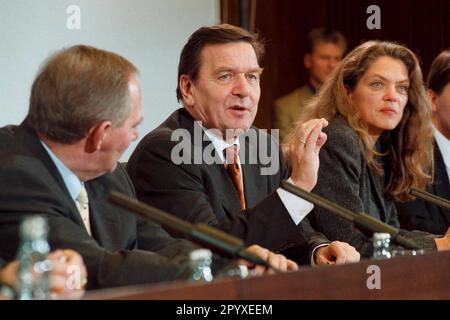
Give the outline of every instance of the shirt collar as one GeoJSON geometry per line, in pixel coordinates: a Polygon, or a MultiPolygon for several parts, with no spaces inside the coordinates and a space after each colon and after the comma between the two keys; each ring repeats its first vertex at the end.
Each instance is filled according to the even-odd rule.
{"type": "Polygon", "coordinates": [[[435,139],[443,158],[445,164],[447,168],[450,168],[450,140],[448,139],[433,125],[433,132],[435,139]]]}
{"type": "Polygon", "coordinates": [[[230,143],[226,141],[221,137],[212,132],[216,130],[213,130],[207,129],[201,125],[202,130],[203,130],[212,143],[222,162],[224,162],[225,161],[224,152],[225,149],[234,145],[237,145],[237,150],[239,153],[240,146],[240,142],[238,137],[235,137],[235,140],[231,143],[230,143]]]}
{"type": "Polygon", "coordinates": [[[42,140],[40,141],[46,150],[53,161],[58,170],[62,177],[66,187],[67,188],[72,199],[75,201],[81,191],[82,183],[76,175],[60,160],[42,140]]]}

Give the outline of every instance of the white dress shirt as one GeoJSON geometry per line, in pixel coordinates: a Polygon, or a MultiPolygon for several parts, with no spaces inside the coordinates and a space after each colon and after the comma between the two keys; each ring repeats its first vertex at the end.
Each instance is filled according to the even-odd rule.
{"type": "MultiPolygon", "coordinates": [[[[277,188],[277,192],[282,202],[296,225],[300,223],[313,208],[313,204],[292,194],[286,191],[281,188],[277,188]]],[[[235,144],[237,145],[237,149],[239,152],[240,145],[238,137],[231,143],[228,142],[219,137],[210,130],[208,130],[203,127],[202,128],[207,136],[211,141],[213,143],[214,147],[222,162],[225,162],[224,155],[224,150],[229,147],[235,144]]],[[[240,160],[238,154],[238,164],[241,170],[241,166],[240,160]]],[[[244,182],[244,178],[240,169],[242,181],[244,182]]],[[[289,182],[293,183],[292,178],[289,178],[289,182]]]]}
{"type": "Polygon", "coordinates": [[[62,177],[64,183],[68,190],[71,197],[75,203],[80,213],[83,222],[89,235],[91,235],[90,217],[89,216],[88,210],[81,210],[79,206],[80,204],[76,201],[81,192],[82,188],[84,188],[83,183],[52,151],[42,140],[40,140],[62,177]]]}

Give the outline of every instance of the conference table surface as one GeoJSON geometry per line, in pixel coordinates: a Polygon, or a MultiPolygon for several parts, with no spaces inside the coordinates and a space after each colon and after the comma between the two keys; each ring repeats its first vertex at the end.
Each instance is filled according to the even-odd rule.
{"type": "Polygon", "coordinates": [[[230,278],[217,279],[210,283],[192,283],[184,281],[123,287],[91,291],[85,294],[84,299],[96,299],[199,300],[307,300],[316,299],[450,299],[450,251],[429,253],[419,256],[411,256],[397,257],[385,260],[363,260],[358,263],[343,265],[330,265],[318,267],[304,267],[295,272],[281,273],[243,279],[230,278]]]}

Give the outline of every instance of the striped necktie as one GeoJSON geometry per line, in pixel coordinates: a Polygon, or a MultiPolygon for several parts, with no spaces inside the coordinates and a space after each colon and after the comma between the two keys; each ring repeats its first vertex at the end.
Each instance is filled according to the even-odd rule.
{"type": "Polygon", "coordinates": [[[240,203],[240,206],[243,211],[246,207],[245,198],[243,187],[243,184],[241,171],[238,162],[238,158],[237,145],[235,144],[227,148],[226,148],[225,152],[226,156],[225,167],[234,185],[237,192],[240,203]]]}

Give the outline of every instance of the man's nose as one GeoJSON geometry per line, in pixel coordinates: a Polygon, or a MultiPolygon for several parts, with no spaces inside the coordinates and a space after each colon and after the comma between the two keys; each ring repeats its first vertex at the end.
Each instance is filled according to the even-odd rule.
{"type": "Polygon", "coordinates": [[[234,84],[233,91],[233,95],[237,95],[241,97],[245,97],[249,95],[249,84],[246,78],[245,74],[238,74],[235,79],[234,84]]]}

